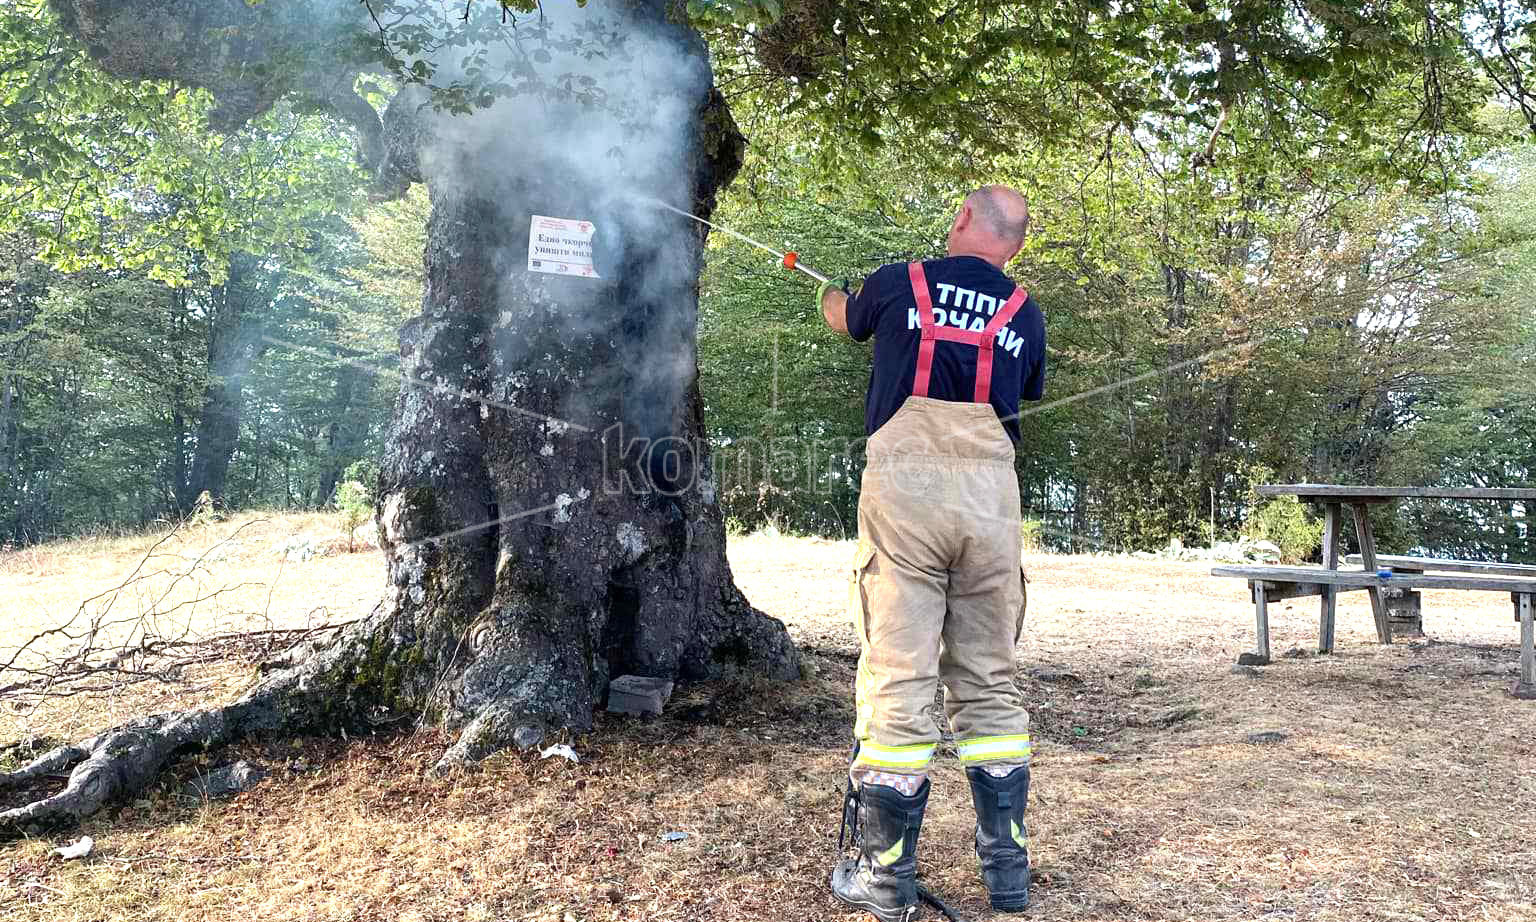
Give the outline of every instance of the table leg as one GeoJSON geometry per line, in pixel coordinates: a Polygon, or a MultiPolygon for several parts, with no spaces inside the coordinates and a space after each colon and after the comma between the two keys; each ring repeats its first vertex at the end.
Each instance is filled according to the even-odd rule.
{"type": "Polygon", "coordinates": [[[1271,654],[1270,641],[1270,629],[1267,608],[1267,589],[1264,582],[1251,582],[1252,593],[1255,602],[1256,618],[1257,654],[1266,664],[1270,661],[1271,654]]]}
{"type": "MultiPolygon", "coordinates": [[[[1353,504],[1352,509],[1363,565],[1366,572],[1375,573],[1377,569],[1376,552],[1372,528],[1368,516],[1368,507],[1364,504],[1353,504]]],[[[1391,644],[1391,635],[1383,589],[1378,586],[1367,590],[1370,596],[1379,641],[1384,644],[1391,644]]]]}
{"type": "Polygon", "coordinates": [[[1511,691],[1515,697],[1525,699],[1536,699],[1536,597],[1529,593],[1520,593],[1519,598],[1519,607],[1521,631],[1521,647],[1520,676],[1511,691]]]}
{"type": "MultiPolygon", "coordinates": [[[[1322,561],[1324,568],[1337,571],[1339,560],[1339,537],[1342,509],[1339,503],[1328,503],[1325,507],[1325,526],[1323,538],[1322,561]]],[[[1318,650],[1320,654],[1332,653],[1334,648],[1337,602],[1336,587],[1324,584],[1321,595],[1321,612],[1318,650]]]]}

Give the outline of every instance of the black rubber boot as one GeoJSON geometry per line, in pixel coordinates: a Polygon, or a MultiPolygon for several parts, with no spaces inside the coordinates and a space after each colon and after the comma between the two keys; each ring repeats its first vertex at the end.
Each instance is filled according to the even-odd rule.
{"type": "Polygon", "coordinates": [[[845,810],[845,822],[852,819],[857,857],[843,860],[832,872],[831,889],[838,900],[871,913],[883,922],[908,922],[916,917],[919,907],[916,880],[916,847],[930,786],[926,779],[916,794],[910,797],[884,785],[864,784],[850,794],[845,810]]]}
{"type": "Polygon", "coordinates": [[[1030,868],[1026,841],[1025,813],[1029,784],[1029,766],[1020,766],[1004,777],[996,778],[980,767],[967,767],[977,819],[975,845],[993,910],[1016,913],[1027,908],[1029,901],[1030,868]]]}

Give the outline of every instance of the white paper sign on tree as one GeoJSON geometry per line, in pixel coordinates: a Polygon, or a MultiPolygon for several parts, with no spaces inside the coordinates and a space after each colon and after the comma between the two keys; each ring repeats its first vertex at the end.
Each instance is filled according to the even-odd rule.
{"type": "Polygon", "coordinates": [[[594,224],[586,221],[533,215],[531,221],[528,262],[528,271],[595,278],[599,278],[594,266],[593,243],[594,224]]]}

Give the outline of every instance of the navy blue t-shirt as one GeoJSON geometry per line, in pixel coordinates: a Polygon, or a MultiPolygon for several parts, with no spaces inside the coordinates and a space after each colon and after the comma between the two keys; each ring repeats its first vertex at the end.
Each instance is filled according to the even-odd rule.
{"type": "MultiPolygon", "coordinates": [[[[873,365],[866,402],[866,435],[872,435],[893,416],[912,391],[921,337],[921,325],[906,263],[883,266],[868,277],[860,291],[848,301],[846,318],[850,336],[859,343],[875,337],[873,365]]],[[[1021,400],[1039,401],[1043,396],[1045,365],[1045,332],[1043,316],[1031,295],[994,341],[990,401],[1013,442],[1019,439],[1018,413],[1021,400]]],[[[998,268],[978,257],[958,256],[923,263],[937,325],[971,329],[988,322],[1018,287],[998,268]]],[[[966,402],[974,400],[978,349],[969,344],[938,340],[935,345],[928,396],[935,399],[966,402]]]]}

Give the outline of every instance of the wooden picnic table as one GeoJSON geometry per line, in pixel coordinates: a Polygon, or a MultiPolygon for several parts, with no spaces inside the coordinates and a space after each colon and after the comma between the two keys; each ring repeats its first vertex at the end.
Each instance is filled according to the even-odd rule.
{"type": "Polygon", "coordinates": [[[1305,484],[1261,485],[1256,489],[1260,496],[1296,495],[1303,501],[1317,503],[1380,503],[1404,498],[1508,501],[1536,501],[1536,488],[1471,488],[1405,487],[1305,484]]]}
{"type": "MultiPolygon", "coordinates": [[[[1536,488],[1459,488],[1314,484],[1292,484],[1263,485],[1257,488],[1259,496],[1295,495],[1300,501],[1322,507],[1324,515],[1322,562],[1326,569],[1337,570],[1339,565],[1339,541],[1344,505],[1350,506],[1364,571],[1375,572],[1382,562],[1378,560],[1374,535],[1368,512],[1368,506],[1403,499],[1445,499],[1463,501],[1513,501],[1536,502],[1536,488]]],[[[1379,642],[1390,645],[1392,638],[1388,609],[1387,590],[1380,585],[1368,588],[1379,642]]],[[[1321,649],[1332,650],[1337,598],[1337,590],[1328,586],[1322,594],[1322,626],[1321,649]]]]}
{"type": "Polygon", "coordinates": [[[1300,500],[1323,508],[1324,520],[1322,568],[1295,568],[1268,566],[1221,566],[1213,568],[1212,575],[1247,578],[1254,595],[1259,643],[1255,661],[1269,662],[1267,603],[1274,600],[1319,594],[1322,601],[1318,652],[1327,653],[1333,650],[1338,592],[1366,590],[1370,596],[1378,638],[1384,645],[1392,642],[1389,600],[1404,606],[1421,631],[1418,588],[1510,591],[1521,627],[1520,671],[1513,692],[1521,698],[1536,698],[1536,566],[1416,557],[1378,557],[1368,506],[1403,499],[1440,499],[1458,501],[1494,501],[1536,504],[1536,488],[1461,488],[1312,484],[1268,484],[1256,488],[1259,496],[1296,496],[1300,500]],[[1339,571],[1340,534],[1344,507],[1349,505],[1361,553],[1348,559],[1363,566],[1361,571],[1339,571]],[[1393,575],[1379,575],[1383,566],[1395,568],[1393,575]],[[1448,577],[1442,573],[1468,574],[1448,577]]]}

